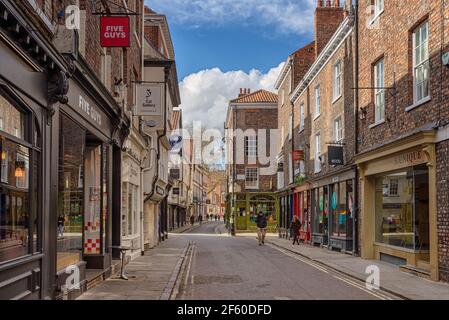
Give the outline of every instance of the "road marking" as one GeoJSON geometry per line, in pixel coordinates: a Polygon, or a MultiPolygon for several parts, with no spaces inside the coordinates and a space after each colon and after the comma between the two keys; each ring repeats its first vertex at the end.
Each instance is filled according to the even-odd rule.
{"type": "Polygon", "coordinates": [[[379,292],[374,292],[368,289],[362,285],[351,280],[350,279],[337,276],[334,275],[334,278],[338,279],[350,285],[359,289],[376,297],[380,299],[381,300],[393,300],[393,299],[379,292]]]}
{"type": "MultiPolygon", "coordinates": [[[[329,274],[329,270],[330,270],[334,273],[340,274],[338,271],[330,269],[328,269],[324,266],[320,265],[298,255],[285,250],[271,244],[267,244],[271,247],[285,254],[286,255],[304,263],[312,267],[325,273],[329,274]]],[[[363,285],[343,276],[333,275],[333,277],[348,284],[361,290],[381,300],[393,300],[392,298],[378,291],[374,292],[368,289],[363,285]]]]}

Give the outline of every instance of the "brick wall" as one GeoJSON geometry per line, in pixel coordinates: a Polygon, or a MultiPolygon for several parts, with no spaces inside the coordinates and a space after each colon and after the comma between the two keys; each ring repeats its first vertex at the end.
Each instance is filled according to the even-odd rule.
{"type": "MultiPolygon", "coordinates": [[[[270,147],[269,129],[277,129],[278,123],[278,114],[277,109],[269,108],[271,109],[265,109],[256,108],[252,109],[236,109],[236,128],[245,131],[249,129],[252,129],[256,131],[260,129],[267,129],[266,150],[268,156],[270,147]],[[249,125],[246,121],[246,117],[247,113],[252,120],[249,125]]],[[[251,189],[248,191],[272,191],[276,190],[277,180],[276,174],[270,175],[263,175],[259,174],[259,189],[255,190],[251,189]]],[[[249,164],[246,155],[245,158],[245,164],[236,164],[236,175],[245,175],[245,167],[256,167],[260,168],[267,167],[267,165],[263,165],[258,162],[255,164],[249,164]]],[[[245,180],[240,180],[235,182],[245,191],[245,180]]],[[[244,150],[237,150],[236,153],[241,155],[244,150]]],[[[276,155],[272,155],[274,158],[276,155]]]]}
{"type": "Polygon", "coordinates": [[[439,143],[436,148],[437,158],[437,178],[438,176],[437,185],[437,214],[438,236],[439,264],[440,277],[442,281],[449,282],[449,167],[447,163],[447,159],[449,154],[449,140],[439,143]]]}
{"type": "Polygon", "coordinates": [[[315,52],[316,56],[318,56],[331,38],[344,18],[344,9],[340,6],[340,2],[333,0],[332,2],[329,0],[321,1],[323,0],[317,0],[317,7],[315,13],[315,52]]]}
{"type": "MultiPolygon", "coordinates": [[[[385,1],[384,11],[374,23],[370,23],[371,17],[365,13],[372,1],[364,0],[360,2],[360,78],[359,87],[364,88],[373,86],[373,65],[383,56],[385,68],[385,87],[396,87],[396,91],[387,90],[385,112],[386,116],[385,123],[370,128],[374,123],[374,90],[359,90],[360,107],[366,111],[366,119],[359,121],[359,153],[395,140],[400,136],[424,126],[439,122],[444,125],[449,119],[449,89],[447,85],[449,78],[449,69],[442,66],[441,53],[449,50],[447,34],[448,24],[444,17],[448,16],[449,8],[439,1],[421,1],[417,0],[399,1],[385,1]],[[407,108],[413,105],[413,89],[412,32],[426,19],[429,23],[430,91],[430,100],[408,111],[407,108]]],[[[437,186],[438,242],[440,276],[442,280],[449,281],[449,257],[448,186],[449,173],[447,164],[448,141],[437,144],[437,171],[438,181],[437,186]]]]}

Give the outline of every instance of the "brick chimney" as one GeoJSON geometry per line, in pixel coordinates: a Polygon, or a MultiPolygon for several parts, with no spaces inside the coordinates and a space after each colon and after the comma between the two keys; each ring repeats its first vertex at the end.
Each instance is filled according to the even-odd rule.
{"type": "Polygon", "coordinates": [[[340,6],[340,0],[317,0],[317,7],[315,11],[315,57],[318,57],[321,52],[332,37],[339,26],[342,22],[345,16],[345,12],[344,8],[340,6]]]}
{"type": "Polygon", "coordinates": [[[248,94],[250,94],[250,88],[240,88],[240,92],[238,96],[239,98],[248,94]]]}

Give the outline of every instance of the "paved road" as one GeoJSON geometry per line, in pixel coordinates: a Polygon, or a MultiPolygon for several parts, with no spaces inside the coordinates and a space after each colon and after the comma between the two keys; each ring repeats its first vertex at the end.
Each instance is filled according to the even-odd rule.
{"type": "Polygon", "coordinates": [[[258,246],[255,236],[246,236],[229,237],[223,227],[223,222],[210,222],[181,235],[187,239],[194,242],[191,258],[187,259],[181,287],[177,299],[210,299],[214,300],[245,299],[263,299],[272,300],[305,299],[309,300],[322,299],[373,300],[385,298],[385,294],[376,292],[372,293],[359,283],[308,261],[301,257],[275,248],[269,245],[258,246]]]}

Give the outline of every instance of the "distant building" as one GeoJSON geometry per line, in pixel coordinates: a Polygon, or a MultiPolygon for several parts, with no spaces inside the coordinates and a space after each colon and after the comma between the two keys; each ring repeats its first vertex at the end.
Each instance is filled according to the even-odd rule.
{"type": "Polygon", "coordinates": [[[277,148],[274,148],[277,143],[278,114],[277,105],[277,94],[264,90],[259,90],[251,93],[249,89],[241,89],[238,97],[230,101],[225,126],[226,131],[227,169],[227,174],[229,178],[230,207],[234,215],[237,230],[255,230],[254,215],[259,212],[263,212],[269,220],[269,228],[274,229],[278,219],[278,208],[275,198],[275,194],[277,181],[275,160],[277,148]],[[267,164],[266,157],[271,158],[267,164]],[[271,154],[273,148],[275,152],[271,154]]]}

